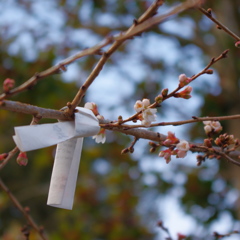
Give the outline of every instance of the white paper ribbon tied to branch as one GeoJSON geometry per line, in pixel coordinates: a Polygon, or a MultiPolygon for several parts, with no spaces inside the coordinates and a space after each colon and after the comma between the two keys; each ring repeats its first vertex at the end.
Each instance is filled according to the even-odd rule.
{"type": "Polygon", "coordinates": [[[54,163],[48,197],[47,204],[51,206],[67,209],[72,209],[75,190],[83,142],[83,137],[97,135],[100,129],[98,120],[94,115],[91,110],[85,108],[77,107],[78,112],[75,113],[75,120],[73,121],[60,122],[51,124],[44,124],[27,126],[15,127],[15,136],[12,137],[19,149],[24,152],[46,147],[57,144],[57,148],[54,163]]]}

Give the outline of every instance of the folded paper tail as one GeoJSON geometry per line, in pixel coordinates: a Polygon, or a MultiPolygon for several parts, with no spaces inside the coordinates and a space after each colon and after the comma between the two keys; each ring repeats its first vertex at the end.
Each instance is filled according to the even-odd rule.
{"type": "Polygon", "coordinates": [[[53,168],[48,196],[47,205],[60,208],[67,209],[71,210],[73,206],[74,197],[76,186],[78,172],[83,141],[83,138],[71,139],[58,144],[57,147],[55,159],[53,168]]]}

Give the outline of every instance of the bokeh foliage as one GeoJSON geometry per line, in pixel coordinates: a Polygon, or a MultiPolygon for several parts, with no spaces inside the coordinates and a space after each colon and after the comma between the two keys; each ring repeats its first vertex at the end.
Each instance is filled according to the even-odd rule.
{"type": "MultiPolygon", "coordinates": [[[[229,213],[233,225],[239,214],[239,205],[235,202],[228,201],[229,196],[237,191],[236,179],[238,171],[230,167],[226,168],[227,162],[220,163],[213,159],[199,168],[186,162],[195,162],[195,156],[189,156],[184,162],[176,160],[168,166],[167,173],[154,167],[157,161],[164,161],[153,154],[149,154],[147,144],[140,146],[141,150],[136,148],[141,154],[133,155],[120,155],[121,150],[130,143],[130,138],[119,134],[108,133],[107,144],[97,145],[90,139],[86,139],[80,167],[74,207],[72,211],[61,210],[45,206],[53,162],[55,147],[29,152],[29,164],[24,168],[18,166],[13,159],[1,172],[1,177],[23,205],[30,207],[32,215],[36,221],[44,226],[50,239],[122,239],[126,240],[137,239],[153,239],[156,221],[161,218],[161,206],[154,205],[157,197],[174,196],[175,190],[181,190],[177,198],[183,210],[193,218],[200,227],[188,231],[193,235],[203,237],[211,233],[202,230],[208,230],[224,211],[229,213]],[[147,160],[152,168],[147,170],[141,166],[147,160]],[[154,180],[149,184],[149,175],[154,180]],[[177,175],[183,180],[178,182],[177,175]]],[[[106,106],[98,106],[108,114],[105,109],[117,111],[120,104],[130,115],[134,101],[144,98],[153,99],[163,87],[176,86],[178,75],[183,72],[189,75],[197,73],[204,64],[227,48],[231,49],[229,58],[215,65],[218,74],[213,76],[215,85],[206,81],[196,83],[194,90],[201,100],[202,104],[196,103],[194,110],[198,115],[227,115],[238,112],[239,86],[239,52],[234,47],[234,41],[224,33],[218,31],[198,10],[191,10],[180,15],[177,21],[171,20],[171,25],[155,27],[142,36],[126,43],[111,58],[105,67],[106,71],[113,71],[131,84],[133,89],[131,95],[117,99],[114,106],[106,102],[106,106]],[[225,63],[228,63],[230,71],[226,72],[225,63]],[[193,61],[199,61],[196,66],[191,65],[193,61]],[[138,61],[126,61],[133,58],[138,61]],[[131,65],[131,71],[126,66],[131,65]],[[189,35],[186,29],[190,29],[189,35]]],[[[107,0],[53,1],[37,1],[21,0],[13,3],[1,2],[3,20],[1,24],[0,47],[1,55],[0,62],[1,81],[8,77],[16,80],[18,86],[36,73],[46,69],[79,50],[96,44],[108,34],[123,31],[150,5],[151,1],[134,0],[114,1],[107,0]],[[19,21],[17,15],[24,15],[27,21],[19,21]],[[15,12],[16,18],[6,15],[15,12]]],[[[56,74],[42,80],[30,90],[13,97],[11,99],[43,107],[59,109],[74,97],[80,84],[84,81],[100,57],[90,56],[78,61],[74,66],[76,71],[75,75],[56,74]]],[[[25,224],[25,220],[8,199],[5,193],[0,192],[0,233],[3,239],[16,239],[20,234],[19,227],[25,224]]],[[[14,126],[30,124],[31,116],[1,111],[0,152],[6,152],[15,146],[11,138],[14,126]]],[[[240,29],[239,13],[238,0],[232,0],[227,12],[225,6],[226,0],[206,2],[205,7],[212,7],[229,28],[240,29]]],[[[192,116],[175,103],[168,102],[160,111],[160,116],[166,119],[170,113],[179,118],[192,116]]],[[[185,134],[189,133],[189,139],[198,140],[204,137],[200,124],[196,124],[193,128],[184,130],[185,134]]],[[[225,123],[225,128],[235,135],[237,124],[225,123]]],[[[178,1],[168,0],[160,12],[178,1]]],[[[85,97],[91,102],[91,93],[85,97]]],[[[74,71],[70,64],[68,71],[74,71]]],[[[107,88],[103,81],[102,88],[107,88]]],[[[32,232],[32,239],[37,239],[32,232]]],[[[42,123],[51,121],[45,119],[42,123]]]]}

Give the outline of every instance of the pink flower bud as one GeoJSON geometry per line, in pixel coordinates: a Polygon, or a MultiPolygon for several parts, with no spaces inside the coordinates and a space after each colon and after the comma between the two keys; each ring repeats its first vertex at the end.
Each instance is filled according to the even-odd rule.
{"type": "Polygon", "coordinates": [[[191,83],[191,78],[189,78],[184,74],[180,74],[179,77],[179,86],[182,87],[187,86],[185,85],[189,84],[190,81],[191,83]]]}
{"type": "Polygon", "coordinates": [[[187,238],[187,236],[180,233],[176,234],[178,235],[178,239],[176,240],[183,240],[187,238]]]}
{"type": "Polygon", "coordinates": [[[192,90],[192,87],[191,86],[187,86],[184,90],[175,94],[174,97],[179,98],[187,99],[191,98],[191,95],[190,94],[192,90]]]}
{"type": "Polygon", "coordinates": [[[167,139],[163,142],[166,142],[168,144],[175,144],[179,143],[179,139],[175,136],[175,134],[170,131],[168,131],[167,139]]]}
{"type": "Polygon", "coordinates": [[[179,150],[177,152],[177,157],[179,158],[183,158],[187,155],[187,151],[183,151],[179,150]]]}
{"type": "Polygon", "coordinates": [[[142,100],[143,107],[146,108],[150,105],[150,100],[145,98],[142,100]]]}
{"type": "Polygon", "coordinates": [[[8,157],[8,153],[4,153],[0,154],[0,161],[2,161],[8,157]]]}
{"type": "Polygon", "coordinates": [[[166,163],[169,163],[171,160],[171,150],[169,149],[165,149],[167,150],[160,151],[159,156],[160,157],[164,157],[166,161],[166,163]]]}
{"type": "Polygon", "coordinates": [[[20,152],[16,160],[19,165],[22,166],[26,166],[28,162],[28,158],[27,157],[26,152],[20,152]]]}
{"type": "Polygon", "coordinates": [[[3,84],[3,88],[4,92],[8,92],[13,88],[15,84],[15,80],[8,78],[4,80],[3,84]]]}
{"type": "Polygon", "coordinates": [[[240,41],[238,41],[235,43],[235,47],[240,48],[240,41]]]}

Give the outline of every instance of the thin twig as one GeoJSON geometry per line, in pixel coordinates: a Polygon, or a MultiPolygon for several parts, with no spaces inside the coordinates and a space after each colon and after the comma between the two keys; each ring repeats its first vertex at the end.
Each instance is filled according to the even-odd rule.
{"type": "MultiPolygon", "coordinates": [[[[165,126],[170,126],[168,125],[177,126],[192,123],[207,121],[216,121],[233,120],[240,119],[240,114],[236,115],[226,116],[206,117],[195,117],[194,115],[193,119],[184,120],[180,121],[164,122],[155,123],[150,125],[150,127],[165,126]]],[[[112,126],[119,126],[119,128],[127,129],[140,128],[150,128],[143,125],[139,124],[131,124],[133,125],[127,124],[121,124],[121,125],[114,123],[100,123],[99,125],[104,128],[106,127],[108,128],[112,126]]]]}
{"type": "Polygon", "coordinates": [[[18,200],[4,183],[0,177],[0,186],[3,190],[7,194],[14,204],[24,216],[27,220],[30,225],[36,230],[41,238],[41,239],[46,240],[48,240],[47,239],[43,232],[43,229],[37,225],[29,213],[29,209],[27,208],[25,209],[18,200]]]}
{"type": "Polygon", "coordinates": [[[240,37],[234,33],[228,28],[223,24],[215,18],[212,16],[211,12],[209,12],[203,8],[200,7],[199,9],[198,7],[199,11],[200,11],[215,23],[223,30],[237,41],[240,41],[240,37]]]}
{"type": "Polygon", "coordinates": [[[10,152],[9,152],[7,157],[1,162],[0,166],[0,170],[2,170],[5,166],[15,154],[19,151],[18,147],[13,148],[10,152]]]}
{"type": "MultiPolygon", "coordinates": [[[[194,81],[196,79],[200,76],[207,73],[207,70],[214,64],[220,60],[227,57],[227,54],[229,50],[224,50],[219,56],[215,58],[212,58],[210,62],[208,64],[202,71],[197,74],[192,76],[190,82],[194,81]]],[[[165,95],[162,101],[164,101],[174,96],[179,90],[183,88],[182,86],[181,88],[179,84],[178,87],[166,96],[165,95]]],[[[136,120],[138,115],[142,113],[142,111],[141,111],[134,114],[128,118],[122,121],[121,124],[134,120],[136,120]]],[[[150,108],[154,108],[159,106],[159,104],[158,102],[154,102],[148,107],[150,108]]],[[[152,124],[151,126],[158,126],[160,125],[156,125],[152,124]]],[[[115,123],[115,125],[118,125],[120,123],[115,123]]]]}
{"type": "Polygon", "coordinates": [[[230,162],[235,165],[240,166],[240,162],[238,162],[233,159],[228,155],[225,153],[220,151],[216,151],[217,153],[218,154],[224,158],[229,162],[230,162]]]}

